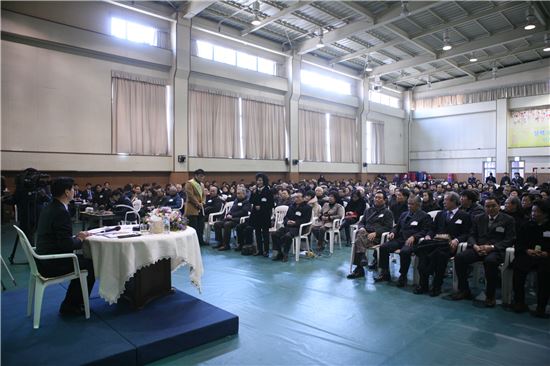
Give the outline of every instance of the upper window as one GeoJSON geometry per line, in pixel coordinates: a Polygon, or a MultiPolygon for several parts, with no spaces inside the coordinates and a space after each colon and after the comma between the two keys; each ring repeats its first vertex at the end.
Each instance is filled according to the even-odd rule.
{"type": "Polygon", "coordinates": [[[139,43],[143,43],[148,44],[152,46],[157,46],[158,41],[157,38],[157,31],[155,28],[128,21],[118,18],[113,17],[111,20],[111,35],[134,42],[139,43]]]}
{"type": "Polygon", "coordinates": [[[382,93],[369,90],[369,100],[375,103],[377,103],[389,106],[395,108],[400,108],[399,103],[400,105],[400,101],[399,98],[390,96],[382,93]]]}
{"type": "Polygon", "coordinates": [[[301,70],[301,83],[307,85],[320,89],[331,92],[347,95],[351,95],[351,83],[327,76],[322,75],[318,73],[306,70],[301,70]]]}
{"type": "Polygon", "coordinates": [[[275,61],[262,58],[228,48],[214,45],[203,41],[196,41],[197,49],[197,55],[198,57],[236,66],[240,68],[246,69],[263,73],[270,75],[276,75],[277,70],[275,61]]]}

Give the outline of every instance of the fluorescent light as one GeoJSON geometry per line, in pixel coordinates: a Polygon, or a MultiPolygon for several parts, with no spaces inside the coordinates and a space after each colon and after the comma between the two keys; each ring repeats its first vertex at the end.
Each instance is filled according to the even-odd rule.
{"type": "Polygon", "coordinates": [[[545,34],[544,43],[545,41],[545,47],[543,49],[544,52],[550,52],[550,34],[546,33],[548,34],[545,34]]]}
{"type": "Polygon", "coordinates": [[[533,14],[533,10],[532,5],[529,5],[529,6],[526,11],[526,24],[524,27],[525,30],[531,30],[536,28],[535,22],[535,18],[533,14]]]}
{"type": "Polygon", "coordinates": [[[543,47],[543,51],[546,52],[550,52],[550,45],[547,45],[544,49],[543,47]]]}
{"type": "Polygon", "coordinates": [[[478,60],[478,59],[472,56],[469,60],[471,62],[477,62],[478,60]]]}
{"type": "Polygon", "coordinates": [[[449,39],[448,30],[445,30],[443,37],[443,45],[442,49],[445,51],[451,50],[452,49],[452,45],[449,43],[449,39]]]}
{"type": "Polygon", "coordinates": [[[257,26],[261,24],[261,22],[258,16],[259,15],[255,15],[255,16],[251,23],[252,25],[257,26]]]}
{"type": "Polygon", "coordinates": [[[315,46],[316,49],[319,49],[325,47],[325,45],[322,38],[320,38],[318,43],[315,46]]]}

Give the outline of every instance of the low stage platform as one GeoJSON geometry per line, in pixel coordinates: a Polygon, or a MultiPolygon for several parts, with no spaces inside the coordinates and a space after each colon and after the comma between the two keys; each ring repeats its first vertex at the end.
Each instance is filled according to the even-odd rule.
{"type": "Polygon", "coordinates": [[[32,326],[32,318],[26,317],[27,297],[27,289],[3,292],[1,300],[2,342],[2,365],[9,365],[142,365],[224,337],[238,334],[239,320],[237,316],[180,291],[158,299],[137,311],[130,305],[124,302],[110,306],[93,292],[90,300],[91,316],[88,320],[83,317],[60,317],[58,313],[59,305],[65,296],[65,287],[57,285],[46,288],[42,312],[40,328],[35,331],[32,326]]]}

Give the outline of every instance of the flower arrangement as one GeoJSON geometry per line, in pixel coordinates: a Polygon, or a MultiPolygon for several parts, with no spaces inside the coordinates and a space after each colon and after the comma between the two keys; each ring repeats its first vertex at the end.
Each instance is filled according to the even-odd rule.
{"type": "Polygon", "coordinates": [[[145,223],[150,223],[153,217],[160,217],[163,221],[166,216],[169,220],[170,224],[170,229],[173,231],[185,230],[188,222],[187,218],[184,217],[179,210],[173,210],[168,207],[160,207],[162,208],[157,208],[148,213],[145,219],[145,223]]]}

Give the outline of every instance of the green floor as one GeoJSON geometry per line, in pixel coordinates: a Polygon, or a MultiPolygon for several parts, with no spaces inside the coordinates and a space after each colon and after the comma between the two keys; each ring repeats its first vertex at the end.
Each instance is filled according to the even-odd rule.
{"type": "MultiPolygon", "coordinates": [[[[240,320],[240,335],[220,340],[158,361],[153,365],[186,365],[201,364],[224,365],[324,365],[403,365],[407,364],[428,365],[550,365],[550,321],[533,318],[527,314],[508,313],[500,306],[494,309],[476,308],[469,302],[452,302],[442,298],[414,295],[410,286],[404,290],[391,285],[374,285],[371,273],[363,280],[347,280],[349,248],[336,249],[333,256],[282,263],[259,257],[246,257],[234,252],[218,252],[209,248],[203,248],[204,273],[201,294],[190,284],[187,267],[182,268],[173,274],[173,284],[179,289],[239,316],[240,320]]],[[[2,256],[7,260],[13,243],[14,233],[8,226],[2,226],[2,256]]],[[[27,286],[27,266],[10,266],[20,288],[27,286]]],[[[2,279],[9,291],[14,288],[2,268],[2,279]]],[[[19,249],[16,259],[23,259],[23,252],[19,249]]],[[[450,291],[450,278],[446,284],[450,291]]]]}

